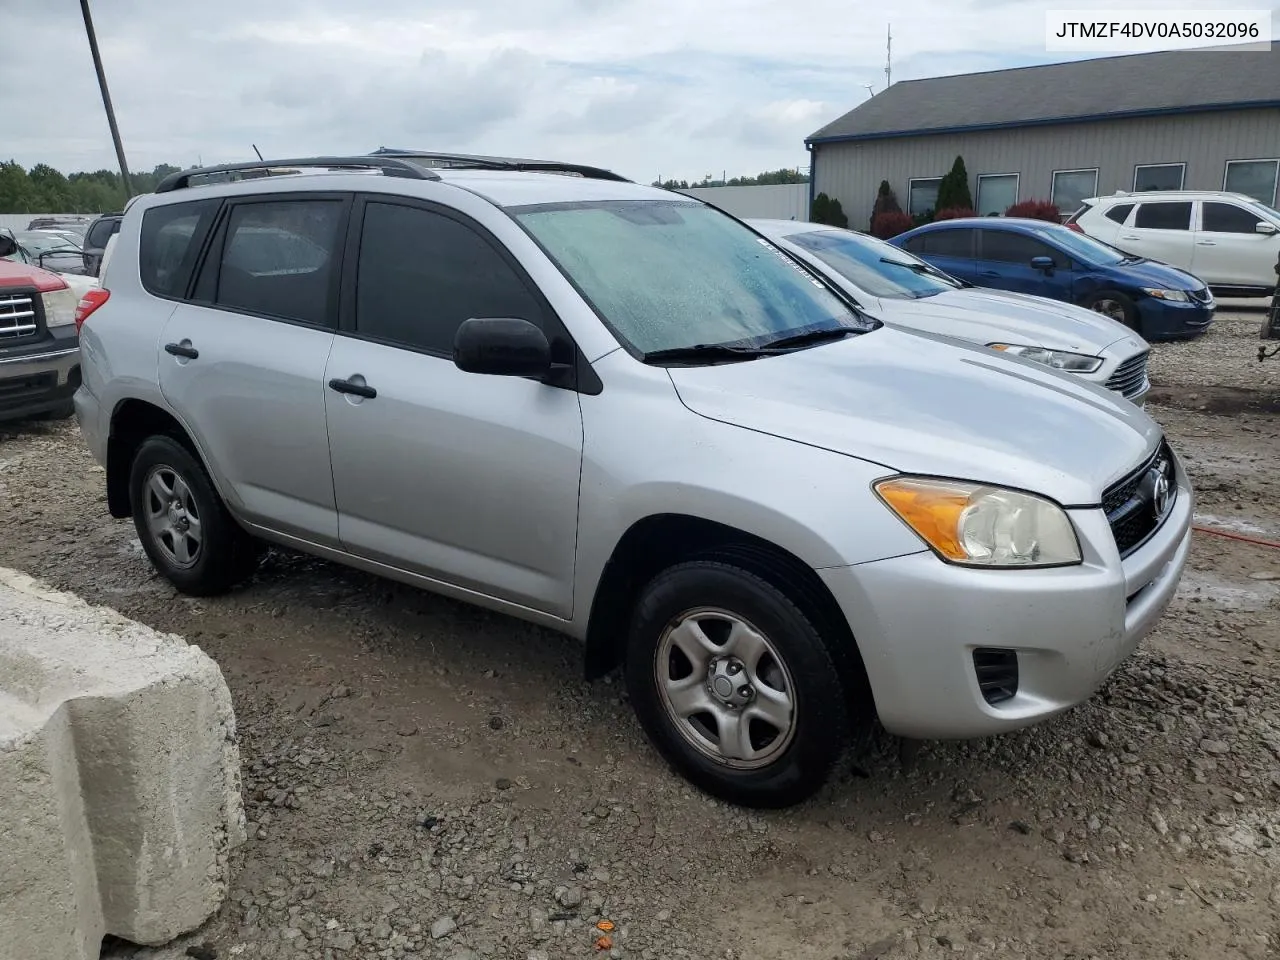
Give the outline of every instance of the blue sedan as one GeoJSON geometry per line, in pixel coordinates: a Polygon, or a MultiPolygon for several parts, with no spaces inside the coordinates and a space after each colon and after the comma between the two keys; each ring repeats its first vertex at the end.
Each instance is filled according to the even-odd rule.
{"type": "Polygon", "coordinates": [[[1037,295],[1085,306],[1121,322],[1150,340],[1188,338],[1207,331],[1217,305],[1207,286],[1195,276],[1169,265],[1130,255],[1083,234],[1046,221],[1009,218],[964,218],[928,224],[894,237],[890,242],[911,252],[953,276],[974,285],[1037,295]]]}

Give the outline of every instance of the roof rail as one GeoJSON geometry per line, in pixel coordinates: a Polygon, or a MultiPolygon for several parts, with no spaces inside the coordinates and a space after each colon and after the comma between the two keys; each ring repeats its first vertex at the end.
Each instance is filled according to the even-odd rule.
{"type": "Polygon", "coordinates": [[[425,180],[439,180],[439,175],[406,157],[388,156],[360,156],[318,157],[235,163],[184,170],[165,177],[157,186],[155,192],[163,193],[190,187],[192,178],[240,173],[255,173],[259,176],[271,176],[273,171],[288,171],[298,168],[356,169],[379,170],[383,175],[425,180]]]}
{"type": "Polygon", "coordinates": [[[398,158],[421,163],[425,167],[436,167],[462,169],[479,169],[576,174],[585,178],[625,182],[633,181],[607,169],[581,164],[531,159],[410,150],[381,147],[371,153],[372,157],[398,158]]]}

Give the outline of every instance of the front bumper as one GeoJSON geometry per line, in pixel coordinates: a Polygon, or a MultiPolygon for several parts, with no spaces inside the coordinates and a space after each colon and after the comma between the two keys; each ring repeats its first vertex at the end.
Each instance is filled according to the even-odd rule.
{"type": "Polygon", "coordinates": [[[1194,337],[1206,332],[1211,324],[1216,311],[1216,302],[1210,294],[1210,300],[1206,303],[1196,301],[1180,302],[1163,301],[1149,296],[1142,297],[1136,301],[1140,319],[1141,332],[1146,340],[1178,339],[1194,337]]]}
{"type": "Polygon", "coordinates": [[[980,570],[947,564],[928,551],[865,564],[818,571],[842,608],[858,644],[881,723],[891,734],[920,739],[968,738],[1000,733],[1037,723],[1087,700],[1155,626],[1176,590],[1190,548],[1193,495],[1180,463],[1177,496],[1166,520],[1148,542],[1122,562],[1102,509],[1070,510],[1085,558],[1078,566],[1039,570],[980,570]],[[1018,683],[1014,697],[992,705],[982,694],[973,655],[980,648],[1011,650],[1017,653],[1018,683]]]}
{"type": "Polygon", "coordinates": [[[0,350],[0,421],[17,420],[65,408],[70,404],[80,383],[80,355],[74,331],[70,336],[58,335],[37,345],[0,350]]]}

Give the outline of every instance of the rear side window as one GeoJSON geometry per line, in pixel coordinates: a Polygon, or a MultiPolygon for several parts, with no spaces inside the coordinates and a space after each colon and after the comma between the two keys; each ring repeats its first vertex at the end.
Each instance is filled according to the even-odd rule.
{"type": "Polygon", "coordinates": [[[519,318],[543,325],[542,307],[516,271],[488,241],[469,226],[444,215],[416,207],[370,201],[365,208],[357,277],[356,328],[360,334],[439,354],[451,355],[455,336],[462,322],[471,318],[519,318]]]}
{"type": "Polygon", "coordinates": [[[1220,202],[1204,202],[1203,207],[1203,230],[1207,232],[1236,233],[1254,234],[1256,225],[1262,221],[1260,217],[1239,206],[1220,202]]]}
{"type": "Polygon", "coordinates": [[[1148,229],[1189,230],[1192,206],[1192,202],[1155,202],[1153,203],[1143,203],[1139,205],[1134,227],[1148,229]]]}
{"type": "Polygon", "coordinates": [[[1123,224],[1127,218],[1134,205],[1133,203],[1121,203],[1113,206],[1104,213],[1106,217],[1118,223],[1123,224]]]}
{"type": "Polygon", "coordinates": [[[346,204],[338,199],[308,199],[243,203],[233,206],[227,219],[214,297],[215,304],[256,314],[317,325],[328,325],[335,314],[336,272],[339,232],[346,204]]]}
{"type": "Polygon", "coordinates": [[[973,249],[974,233],[972,229],[963,228],[932,231],[922,235],[919,239],[924,241],[923,250],[913,250],[913,252],[922,252],[930,255],[963,258],[972,258],[974,254],[973,249]]]}
{"type": "Polygon", "coordinates": [[[171,298],[184,296],[200,249],[219,208],[220,201],[215,198],[155,207],[144,212],[140,233],[139,262],[141,280],[145,289],[154,295],[171,298]]]}

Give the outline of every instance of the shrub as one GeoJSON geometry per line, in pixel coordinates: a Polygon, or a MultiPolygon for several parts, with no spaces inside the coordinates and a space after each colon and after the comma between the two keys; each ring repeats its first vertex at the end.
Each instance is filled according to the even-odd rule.
{"type": "Polygon", "coordinates": [[[915,214],[912,218],[913,226],[920,226],[932,222],[934,214],[934,210],[930,208],[919,214],[915,214]]]}
{"type": "Polygon", "coordinates": [[[840,201],[833,197],[830,202],[829,215],[828,223],[833,226],[841,228],[847,228],[849,223],[847,215],[843,211],[840,201]]]}
{"type": "Polygon", "coordinates": [[[934,222],[938,221],[962,218],[975,217],[976,213],[973,209],[966,207],[952,207],[940,209],[933,216],[934,222]]]}
{"type": "Polygon", "coordinates": [[[819,192],[811,203],[810,220],[815,223],[827,224],[830,215],[831,201],[828,195],[824,192],[819,192]]]}
{"type": "Polygon", "coordinates": [[[1043,220],[1055,223],[1060,223],[1062,218],[1056,205],[1049,200],[1032,200],[1020,201],[1006,210],[1004,215],[1008,217],[1017,217],[1043,220]]]}
{"type": "Polygon", "coordinates": [[[870,223],[874,224],[876,218],[882,214],[903,212],[892,188],[887,180],[882,180],[873,207],[870,223]]]}
{"type": "Polygon", "coordinates": [[[873,217],[871,228],[872,235],[885,240],[889,239],[913,228],[916,224],[912,216],[900,210],[880,213],[873,217]]]}
{"type": "Polygon", "coordinates": [[[962,157],[957,156],[949,173],[944,176],[940,183],[935,208],[939,210],[955,208],[973,208],[973,200],[969,189],[967,171],[962,157]]]}

